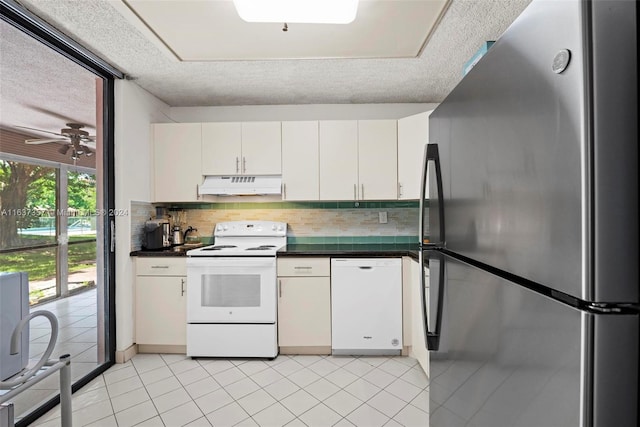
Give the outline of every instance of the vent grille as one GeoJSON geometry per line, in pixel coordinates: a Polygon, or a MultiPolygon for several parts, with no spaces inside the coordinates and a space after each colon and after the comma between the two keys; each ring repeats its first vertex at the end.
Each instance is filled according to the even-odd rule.
{"type": "Polygon", "coordinates": [[[236,177],[232,177],[232,179],[231,183],[251,183],[255,182],[255,176],[234,176],[236,177]]]}

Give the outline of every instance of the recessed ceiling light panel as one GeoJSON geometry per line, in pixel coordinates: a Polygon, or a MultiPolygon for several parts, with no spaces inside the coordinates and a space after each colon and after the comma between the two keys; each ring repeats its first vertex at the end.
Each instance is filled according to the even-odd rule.
{"type": "Polygon", "coordinates": [[[244,21],[249,22],[293,23],[347,24],[353,22],[356,16],[358,7],[358,0],[232,0],[239,15],[244,21]]]}

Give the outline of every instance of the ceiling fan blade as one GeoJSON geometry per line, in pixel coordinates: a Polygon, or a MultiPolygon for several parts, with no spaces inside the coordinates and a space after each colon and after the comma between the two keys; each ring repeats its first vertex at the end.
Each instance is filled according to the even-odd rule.
{"type": "Polygon", "coordinates": [[[24,141],[27,144],[35,145],[48,143],[55,142],[61,142],[68,143],[68,141],[63,139],[29,139],[24,141]]]}
{"type": "Polygon", "coordinates": [[[79,142],[80,145],[88,147],[95,149],[96,148],[96,144],[95,141],[90,141],[92,140],[86,141],[83,140],[79,142]]]}
{"type": "Polygon", "coordinates": [[[35,128],[28,127],[22,126],[16,126],[18,125],[12,127],[17,128],[19,128],[33,130],[38,132],[47,133],[60,136],[64,136],[62,134],[48,131],[43,130],[35,128]]]}

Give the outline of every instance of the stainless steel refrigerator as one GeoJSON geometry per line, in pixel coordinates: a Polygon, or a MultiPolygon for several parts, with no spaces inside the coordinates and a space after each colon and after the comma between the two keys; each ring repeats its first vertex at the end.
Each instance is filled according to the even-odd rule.
{"type": "Polygon", "coordinates": [[[638,4],[634,1],[533,1],[430,116],[429,144],[425,151],[420,222],[424,328],[430,356],[430,426],[537,427],[584,426],[639,426],[640,300],[638,234],[638,139],[637,32],[638,4]]]}

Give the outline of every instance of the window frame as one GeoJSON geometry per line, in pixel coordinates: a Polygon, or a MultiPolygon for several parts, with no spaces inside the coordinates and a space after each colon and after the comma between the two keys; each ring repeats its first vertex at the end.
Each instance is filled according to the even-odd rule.
{"type": "MultiPolygon", "coordinates": [[[[103,222],[102,231],[104,238],[104,275],[105,293],[104,297],[105,323],[105,342],[107,350],[107,360],[83,377],[75,381],[71,391],[75,392],[115,364],[116,343],[115,294],[115,218],[113,214],[115,203],[114,113],[115,109],[114,92],[114,80],[124,78],[124,74],[86,49],[82,46],[12,0],[0,0],[0,19],[13,26],[101,78],[103,82],[102,92],[103,96],[102,107],[103,112],[102,133],[102,165],[96,165],[96,172],[101,166],[103,179],[102,186],[102,203],[108,215],[103,222]]],[[[59,393],[16,423],[17,427],[27,426],[60,403],[59,393]]]]}

